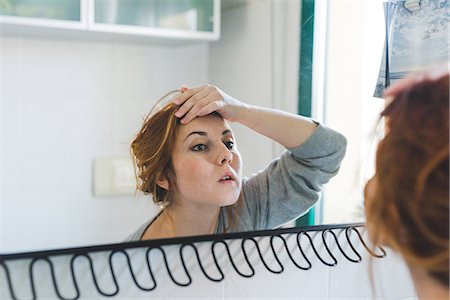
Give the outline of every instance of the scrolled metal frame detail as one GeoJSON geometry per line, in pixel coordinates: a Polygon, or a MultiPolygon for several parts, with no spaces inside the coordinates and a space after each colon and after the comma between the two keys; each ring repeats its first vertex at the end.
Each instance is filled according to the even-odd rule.
{"type": "Polygon", "coordinates": [[[158,284],[151,266],[150,255],[151,251],[157,250],[161,252],[166,270],[172,282],[176,285],[184,287],[192,285],[192,277],[188,269],[183,252],[184,249],[189,248],[193,249],[200,270],[207,279],[214,282],[219,282],[225,279],[225,275],[218,261],[216,247],[221,243],[225,248],[225,252],[230,263],[236,273],[245,278],[253,277],[256,272],[254,267],[251,263],[246,249],[246,244],[252,244],[262,264],[267,271],[276,274],[282,273],[285,268],[278,256],[274,246],[274,240],[281,240],[282,246],[287,253],[290,260],[299,270],[307,271],[313,267],[311,260],[306,255],[301,243],[302,236],[306,238],[314,254],[320,262],[330,267],[338,265],[338,259],[332,252],[326,237],[331,234],[332,240],[346,260],[353,263],[358,263],[362,261],[362,256],[356,249],[350,237],[352,232],[356,233],[359,241],[367,252],[373,257],[380,258],[387,256],[385,250],[379,247],[380,254],[372,250],[363,239],[358,228],[364,228],[364,223],[352,224],[328,225],[304,227],[214,235],[145,241],[87,247],[54,250],[35,252],[0,255],[0,264],[5,271],[9,292],[12,299],[18,299],[15,292],[11,278],[11,272],[7,265],[8,261],[23,259],[31,259],[29,266],[29,272],[30,288],[33,300],[37,298],[33,268],[38,261],[45,261],[49,266],[53,287],[59,299],[68,300],[75,300],[80,298],[81,294],[75,270],[75,260],[83,257],[87,259],[92,279],[97,292],[106,297],[113,297],[119,294],[120,290],[112,257],[119,254],[124,255],[131,276],[136,287],[145,292],[150,292],[156,289],[158,284]],[[75,293],[73,297],[64,296],[58,286],[54,266],[51,258],[60,255],[70,255],[70,273],[75,293]],[[110,292],[103,291],[100,286],[95,272],[93,260],[89,254],[109,251],[108,262],[112,280],[115,290],[110,292]],[[136,248],[147,248],[145,255],[147,267],[152,283],[146,287],[139,283],[133,270],[130,256],[127,251],[136,248]],[[172,246],[179,245],[179,255],[182,267],[187,279],[186,283],[176,279],[171,270],[164,246],[172,246]],[[210,250],[215,267],[219,273],[219,277],[214,277],[209,274],[202,263],[196,243],[211,242],[210,250]],[[230,250],[229,241],[235,241],[240,240],[240,250],[251,273],[244,273],[237,267],[230,250]],[[276,269],[269,267],[262,253],[257,237],[270,237],[270,248],[278,266],[276,269]],[[296,239],[296,244],[301,255],[301,261],[307,262],[305,267],[297,262],[289,249],[285,235],[290,236],[294,235],[296,239]],[[329,258],[325,259],[319,254],[310,232],[321,232],[321,241],[329,258]],[[345,239],[351,250],[351,255],[345,252],[335,231],[345,232],[345,239]]]}

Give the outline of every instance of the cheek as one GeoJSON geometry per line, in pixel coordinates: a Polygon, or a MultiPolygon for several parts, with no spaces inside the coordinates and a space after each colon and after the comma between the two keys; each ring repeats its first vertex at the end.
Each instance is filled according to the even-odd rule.
{"type": "Polygon", "coordinates": [[[367,184],[365,185],[363,195],[364,193],[364,207],[366,215],[367,215],[368,200],[369,202],[368,195],[369,183],[365,183],[367,184]]]}
{"type": "Polygon", "coordinates": [[[207,175],[208,165],[204,161],[193,158],[189,159],[178,161],[174,162],[175,174],[176,174],[177,182],[180,186],[193,186],[192,183],[198,183],[198,181],[205,178],[209,178],[208,173],[207,175]]]}
{"type": "Polygon", "coordinates": [[[367,216],[368,212],[370,215],[370,207],[373,200],[374,202],[374,198],[376,190],[376,183],[374,177],[367,182],[367,183],[364,189],[364,205],[366,213],[367,216]]]}
{"type": "Polygon", "coordinates": [[[241,175],[242,171],[242,159],[239,153],[233,153],[233,159],[231,165],[237,172],[238,170],[239,175],[241,175]]]}
{"type": "Polygon", "coordinates": [[[375,197],[376,195],[376,190],[377,186],[376,179],[373,178],[369,180],[364,188],[364,208],[366,215],[366,225],[369,230],[369,235],[372,230],[372,222],[374,222],[373,218],[377,218],[373,215],[378,213],[374,210],[376,210],[377,204],[373,201],[377,201],[375,197]]]}

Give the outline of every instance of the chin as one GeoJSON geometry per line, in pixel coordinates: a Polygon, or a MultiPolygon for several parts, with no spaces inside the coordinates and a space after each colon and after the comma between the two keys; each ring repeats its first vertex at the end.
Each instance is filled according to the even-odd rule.
{"type": "Polygon", "coordinates": [[[237,204],[237,202],[239,198],[239,194],[235,195],[231,196],[233,197],[228,197],[227,199],[223,199],[221,202],[220,206],[223,207],[234,205],[236,202],[237,204]]]}

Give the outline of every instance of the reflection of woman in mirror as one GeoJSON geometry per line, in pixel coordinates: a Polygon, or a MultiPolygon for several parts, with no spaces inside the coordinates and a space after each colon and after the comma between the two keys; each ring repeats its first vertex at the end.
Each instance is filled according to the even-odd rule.
{"type": "Polygon", "coordinates": [[[376,161],[376,175],[366,184],[365,195],[365,205],[369,234],[375,245],[385,245],[400,253],[405,260],[411,272],[418,296],[422,299],[449,299],[449,75],[447,66],[444,72],[435,71],[411,76],[399,82],[386,92],[394,97],[381,115],[386,118],[386,134],[378,147],[376,161]]]}
{"type": "MultiPolygon", "coordinates": [[[[180,95],[147,117],[131,146],[137,170],[138,188],[147,194],[151,194],[155,203],[163,207],[159,214],[141,226],[128,240],[139,240],[276,228],[306,213],[318,200],[322,185],[337,173],[345,153],[346,141],[342,135],[322,125],[300,116],[276,110],[247,105],[232,98],[214,86],[204,86],[191,89],[183,88],[180,95]],[[227,121],[238,122],[283,145],[288,150],[263,170],[249,178],[242,178],[242,162],[233,133],[227,121]]],[[[258,156],[258,149],[253,150],[258,156]]]]}

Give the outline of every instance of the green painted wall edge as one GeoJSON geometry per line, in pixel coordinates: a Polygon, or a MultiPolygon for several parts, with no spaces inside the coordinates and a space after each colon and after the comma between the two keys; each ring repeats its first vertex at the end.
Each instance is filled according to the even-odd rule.
{"type": "MultiPolygon", "coordinates": [[[[310,117],[312,112],[311,106],[312,100],[312,72],[313,50],[314,26],[314,5],[315,0],[301,0],[301,15],[300,24],[301,28],[300,39],[300,57],[299,76],[298,99],[298,114],[303,116],[310,117]]],[[[314,207],[308,213],[296,220],[296,227],[314,225],[315,213],[314,207]]]]}

